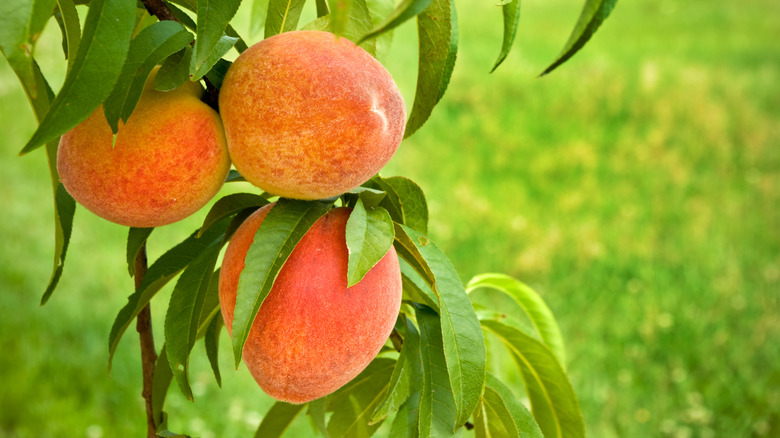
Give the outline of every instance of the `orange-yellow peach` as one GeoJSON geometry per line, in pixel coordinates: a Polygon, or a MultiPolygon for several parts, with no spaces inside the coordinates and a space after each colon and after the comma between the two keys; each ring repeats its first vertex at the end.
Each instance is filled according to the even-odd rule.
{"type": "MultiPolygon", "coordinates": [[[[400,308],[402,291],[399,263],[393,247],[355,286],[347,288],[347,248],[345,238],[345,226],[351,210],[337,207],[320,218],[300,241],[282,268],[270,292],[261,306],[250,331],[243,352],[243,359],[252,375],[266,393],[279,400],[299,404],[322,397],[335,391],[359,374],[376,356],[392,331],[400,308]]],[[[246,255],[257,230],[271,208],[272,204],[255,211],[236,231],[226,251],[219,278],[219,294],[221,309],[227,330],[231,334],[239,275],[244,268],[246,255]]]]}
{"type": "Polygon", "coordinates": [[[61,137],[57,157],[57,166],[62,183],[75,200],[97,215],[118,224],[136,227],[156,227],[176,222],[194,213],[206,204],[220,189],[230,168],[230,162],[223,128],[218,114],[199,99],[203,91],[198,83],[189,82],[174,91],[162,92],[152,89],[152,74],[134,111],[125,124],[121,122],[114,145],[112,133],[101,106],[84,121],[61,137]]]}
{"type": "Polygon", "coordinates": [[[273,194],[296,199],[323,199],[349,191],[371,178],[390,160],[402,139],[405,127],[406,111],[403,99],[389,72],[366,51],[345,38],[321,31],[294,31],[275,35],[254,45],[241,54],[229,68],[220,91],[219,103],[232,161],[236,168],[249,182],[273,194]]]}

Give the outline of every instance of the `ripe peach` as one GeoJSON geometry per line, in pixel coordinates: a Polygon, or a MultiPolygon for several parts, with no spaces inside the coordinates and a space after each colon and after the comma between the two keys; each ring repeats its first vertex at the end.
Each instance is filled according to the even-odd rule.
{"type": "Polygon", "coordinates": [[[294,31],[275,35],[254,45],[240,55],[227,72],[220,93],[220,111],[225,127],[231,159],[237,170],[251,183],[273,194],[296,199],[320,199],[335,196],[355,188],[376,174],[391,158],[402,139],[405,127],[406,111],[401,94],[387,70],[367,52],[350,41],[322,31],[294,31]]]}
{"type": "Polygon", "coordinates": [[[61,180],[67,190],[78,202],[97,215],[118,224],[136,227],[151,227],[165,225],[185,218],[204,206],[220,189],[230,168],[230,162],[221,122],[217,113],[199,99],[203,91],[200,84],[189,82],[174,91],[162,92],[152,89],[153,74],[147,82],[136,108],[124,125],[121,121],[114,146],[112,133],[101,106],[81,123],[61,137],[57,157],[57,166],[61,180]]]}
{"type": "MultiPolygon", "coordinates": [[[[264,391],[274,398],[292,403],[304,403],[330,394],[358,375],[378,353],[392,331],[400,308],[402,291],[399,263],[393,248],[354,286],[347,288],[347,252],[345,229],[350,209],[336,208],[320,218],[298,244],[282,268],[270,292],[261,306],[251,329],[243,351],[243,358],[249,370],[264,391]]],[[[245,265],[245,257],[257,230],[273,204],[257,210],[236,231],[225,253],[219,280],[219,295],[222,313],[227,330],[231,333],[239,276],[245,265]]]]}

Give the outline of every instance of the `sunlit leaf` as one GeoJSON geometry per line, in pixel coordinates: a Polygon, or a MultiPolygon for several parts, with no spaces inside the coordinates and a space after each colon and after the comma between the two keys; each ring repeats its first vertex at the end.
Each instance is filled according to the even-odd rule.
{"type": "Polygon", "coordinates": [[[603,22],[610,14],[618,0],[586,0],[583,9],[575,26],[567,42],[555,61],[543,71],[541,75],[546,75],[565,62],[575,54],[582,48],[598,29],[603,22]]]}
{"type": "Polygon", "coordinates": [[[420,275],[403,257],[399,262],[401,269],[404,298],[415,302],[424,304],[433,309],[438,313],[439,311],[439,298],[433,291],[430,286],[420,275]]]}
{"type": "Polygon", "coordinates": [[[375,424],[384,419],[391,413],[400,409],[410,396],[419,391],[422,378],[422,368],[420,352],[420,336],[418,330],[408,318],[404,317],[400,319],[406,328],[403,345],[390,378],[387,391],[371,416],[371,423],[375,424]]]}
{"type": "Polygon", "coordinates": [[[378,207],[366,209],[359,198],[351,213],[346,225],[346,240],[348,251],[348,287],[352,287],[359,282],[366,274],[373,267],[386,255],[393,243],[394,237],[394,226],[389,214],[384,208],[378,207]]]}
{"type": "Polygon", "coordinates": [[[358,438],[370,437],[378,428],[380,424],[369,424],[370,417],[376,407],[382,400],[395,364],[394,360],[383,358],[377,358],[368,367],[332,397],[331,406],[333,413],[328,422],[328,432],[330,436],[358,438]]]}
{"type": "Polygon", "coordinates": [[[331,204],[326,202],[283,199],[276,202],[263,221],[245,258],[245,267],[240,274],[232,330],[233,351],[236,365],[240,363],[243,348],[256,315],[269,292],[280,270],[298,242],[318,219],[327,212],[331,204]]]}
{"type": "Polygon", "coordinates": [[[555,356],[544,344],[516,328],[497,321],[483,320],[481,325],[500,338],[509,351],[519,368],[531,403],[533,416],[546,438],[576,438],[585,436],[584,424],[581,411],[574,391],[563,368],[558,362],[555,356]]]}
{"type": "Polygon", "coordinates": [[[420,332],[420,346],[423,372],[421,397],[419,405],[419,432],[421,437],[440,437],[451,436],[458,427],[458,410],[448,376],[447,362],[443,350],[441,325],[438,315],[431,310],[423,307],[418,307],[416,313],[417,320],[420,332]]]}
{"type": "Polygon", "coordinates": [[[136,0],[92,0],[85,22],[83,35],[76,58],[66,76],[64,83],[43,120],[20,154],[25,154],[68,131],[82,121],[96,109],[110,93],[119,76],[128,52],[134,21],[136,0]]]}
{"type": "Polygon", "coordinates": [[[305,404],[300,404],[296,405],[280,401],[277,401],[265,415],[254,436],[256,438],[268,438],[281,437],[298,414],[304,408],[305,404]]]}
{"type": "Polygon", "coordinates": [[[487,374],[485,389],[482,400],[475,414],[476,437],[515,438],[543,438],[542,433],[528,409],[520,402],[508,387],[492,374],[487,374]]]}
{"type": "Polygon", "coordinates": [[[247,193],[238,193],[228,195],[218,200],[209,211],[198,234],[202,234],[214,224],[224,218],[232,215],[242,210],[253,207],[260,207],[269,203],[269,201],[258,195],[247,193]]]}
{"type": "Polygon", "coordinates": [[[517,31],[519,21],[521,0],[512,0],[501,5],[503,18],[503,37],[501,50],[490,72],[492,72],[504,61],[511,50],[517,31]]]}
{"type": "Polygon", "coordinates": [[[126,248],[126,260],[128,267],[128,271],[131,277],[135,275],[135,270],[136,258],[150,235],[154,230],[154,228],[138,228],[132,227],[129,229],[126,248]]]}
{"type": "Polygon", "coordinates": [[[523,283],[509,276],[502,274],[489,273],[475,276],[467,285],[468,292],[481,288],[487,288],[500,291],[512,298],[524,311],[539,334],[542,340],[555,355],[561,364],[565,364],[565,351],[563,338],[553,314],[539,295],[532,289],[523,283]]]}
{"type": "Polygon", "coordinates": [[[268,11],[265,26],[264,33],[265,38],[281,33],[296,30],[298,22],[305,0],[269,0],[268,11]]]}
{"type": "Polygon", "coordinates": [[[74,3],[72,0],[57,0],[57,4],[62,18],[63,37],[63,42],[67,50],[66,55],[68,61],[68,70],[70,69],[76,57],[81,38],[81,32],[79,16],[74,3]]]}
{"type": "Polygon", "coordinates": [[[165,400],[167,396],[168,390],[173,377],[167,358],[166,346],[164,344],[160,351],[155,365],[152,384],[152,409],[155,425],[159,427],[164,419],[163,409],[165,400]]]}
{"type": "Polygon", "coordinates": [[[426,9],[431,4],[431,0],[403,0],[384,21],[361,37],[359,41],[362,42],[378,36],[391,30],[406,21],[416,16],[426,9]]]}
{"type": "Polygon", "coordinates": [[[366,185],[386,192],[386,197],[382,201],[380,205],[388,210],[394,220],[412,228],[422,233],[427,233],[428,213],[427,202],[424,194],[422,190],[418,185],[408,178],[397,176],[386,178],[375,176],[366,185]]]}
{"type": "Polygon", "coordinates": [[[320,434],[325,438],[329,438],[329,434],[327,430],[326,416],[327,396],[308,402],[308,408],[307,413],[310,417],[314,425],[320,434]]]}
{"type": "Polygon", "coordinates": [[[218,59],[228,51],[236,42],[237,38],[233,39],[232,43],[223,51],[226,44],[223,40],[224,34],[228,24],[235,14],[242,0],[197,0],[197,37],[194,44],[190,67],[190,75],[193,80],[197,80],[207,72],[216,60],[211,61],[214,52],[219,53],[218,59]]]}
{"type": "Polygon", "coordinates": [[[256,35],[260,30],[264,28],[267,16],[268,10],[269,0],[253,0],[252,4],[250,20],[250,37],[256,35]]]}
{"type": "Polygon", "coordinates": [[[189,80],[189,66],[192,53],[192,48],[188,45],[183,49],[168,57],[162,65],[155,76],[154,81],[154,89],[161,91],[168,91],[176,89],[189,80]]]}

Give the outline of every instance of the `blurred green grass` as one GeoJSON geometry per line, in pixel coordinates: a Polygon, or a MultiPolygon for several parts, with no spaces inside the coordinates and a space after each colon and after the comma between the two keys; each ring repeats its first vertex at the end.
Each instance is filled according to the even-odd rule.
{"type": "MultiPolygon", "coordinates": [[[[580,11],[580,0],[525,0],[514,52],[494,74],[487,74],[500,45],[500,11],[490,4],[460,1],[461,49],[450,88],[425,128],[404,142],[383,175],[405,175],[422,185],[431,207],[431,235],[466,279],[481,272],[505,272],[525,281],[542,293],[561,324],[568,350],[568,369],[583,409],[589,437],[743,437],[780,435],[780,252],[780,45],[780,6],[771,0],[623,1],[584,51],[546,78],[536,78],[562,46],[580,11]]],[[[4,132],[0,173],[4,213],[0,218],[0,302],[5,313],[0,320],[0,437],[140,436],[144,429],[137,340],[131,329],[119,347],[110,377],[106,372],[107,338],[113,319],[131,291],[124,264],[125,229],[104,222],[80,207],[61,285],[46,307],[37,306],[50,272],[52,245],[51,202],[44,154],[39,151],[20,158],[15,157],[36,126],[16,79],[4,61],[0,66],[0,128],[4,132]]],[[[248,436],[270,404],[243,367],[235,373],[224,348],[221,356],[224,388],[218,389],[198,344],[191,363],[196,402],[191,404],[172,388],[166,408],[172,428],[204,437],[248,436]]],[[[413,28],[405,26],[394,34],[395,46],[385,61],[411,105],[416,69],[413,28]]],[[[64,72],[55,26],[48,27],[37,54],[56,89],[64,72]]],[[[202,213],[181,223],[156,230],[149,245],[152,259],[198,226],[202,213]]],[[[153,302],[158,347],[168,290],[153,302]]],[[[494,368],[517,386],[520,379],[506,364],[496,363],[494,368]]],[[[294,436],[306,436],[309,426],[302,419],[294,436]]],[[[249,28],[246,13],[237,22],[238,31],[249,28]]],[[[478,291],[478,300],[498,299],[478,291]]]]}

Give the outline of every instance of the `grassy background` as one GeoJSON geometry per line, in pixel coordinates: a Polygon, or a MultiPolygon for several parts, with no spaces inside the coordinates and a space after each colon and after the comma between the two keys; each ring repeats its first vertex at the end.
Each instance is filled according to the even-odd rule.
{"type": "MultiPolygon", "coordinates": [[[[465,280],[481,272],[506,272],[531,284],[544,296],[561,324],[568,347],[568,367],[591,437],[744,437],[780,435],[780,195],[780,15],[780,5],[770,0],[623,1],[585,50],[547,78],[535,78],[562,46],[580,10],[581,0],[525,0],[519,35],[509,60],[492,75],[487,74],[500,45],[499,8],[473,1],[460,1],[461,49],[451,87],[427,125],[404,143],[382,174],[407,176],[423,186],[431,207],[431,236],[447,252],[465,280]]],[[[4,61],[0,66],[1,187],[0,258],[0,437],[98,437],[141,436],[144,429],[137,341],[131,329],[120,345],[111,374],[106,373],[107,338],[113,318],[132,290],[124,265],[125,229],[105,222],[80,207],[63,279],[49,305],[37,306],[50,272],[52,245],[51,205],[45,158],[42,150],[18,159],[17,154],[36,126],[16,79],[4,61]]],[[[204,437],[249,436],[270,404],[243,367],[235,373],[224,348],[222,352],[223,389],[217,388],[199,343],[191,362],[195,404],[171,390],[166,408],[173,428],[204,437]]],[[[385,60],[411,104],[416,70],[413,29],[407,26],[396,32],[394,49],[385,60]]],[[[56,89],[64,74],[56,26],[49,26],[37,54],[56,89]]],[[[197,227],[203,215],[155,231],[149,248],[152,259],[197,227]]],[[[169,288],[152,303],[159,344],[169,288]]],[[[517,385],[518,377],[499,362],[492,366],[517,385]]],[[[248,29],[248,0],[237,28],[248,29]]],[[[304,419],[292,435],[305,436],[309,430],[304,419]]]]}

